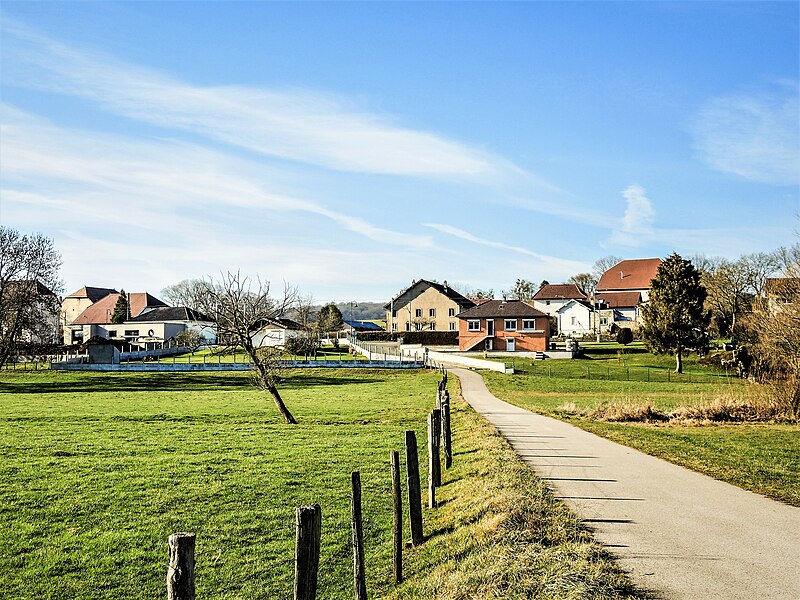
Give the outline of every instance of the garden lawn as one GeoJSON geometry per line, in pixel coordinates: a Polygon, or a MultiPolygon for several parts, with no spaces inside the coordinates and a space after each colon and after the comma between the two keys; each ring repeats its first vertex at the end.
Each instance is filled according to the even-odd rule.
{"type": "MultiPolygon", "coordinates": [[[[529,372],[507,376],[489,371],[483,374],[488,387],[497,397],[527,409],[566,420],[573,424],[618,442],[744,488],[800,507],[800,426],[793,424],[721,424],[705,426],[601,422],[575,416],[562,409],[570,404],[579,409],[594,409],[605,403],[632,405],[652,404],[656,408],[669,411],[679,406],[710,402],[719,397],[746,398],[755,391],[740,380],[723,378],[724,383],[658,382],[588,379],[534,375],[529,372]]],[[[582,364],[588,361],[569,361],[582,364]]]]}
{"type": "Polygon", "coordinates": [[[176,531],[196,531],[198,598],[291,598],[293,580],[294,514],[297,505],[318,502],[323,514],[319,595],[326,599],[352,597],[349,472],[361,470],[368,587],[373,597],[424,598],[514,597],[583,598],[630,597],[630,584],[574,517],[560,505],[485,422],[462,403],[454,402],[455,462],[438,494],[444,506],[425,513],[426,544],[407,553],[407,582],[396,588],[391,581],[391,486],[388,465],[389,450],[402,448],[404,430],[416,430],[422,458],[425,454],[425,418],[433,403],[438,372],[301,370],[290,372],[280,388],[299,425],[282,425],[269,398],[248,385],[247,373],[111,373],[1,372],[0,381],[0,598],[150,599],[164,596],[168,535],[176,531]]]}

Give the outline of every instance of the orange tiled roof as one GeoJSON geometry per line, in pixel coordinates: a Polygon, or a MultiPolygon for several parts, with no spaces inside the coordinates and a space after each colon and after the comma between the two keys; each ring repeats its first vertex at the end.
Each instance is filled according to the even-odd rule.
{"type": "Polygon", "coordinates": [[[647,289],[651,288],[651,281],[656,275],[659,266],[662,262],[660,258],[651,258],[647,259],[640,259],[624,260],[606,271],[601,277],[597,286],[597,292],[613,290],[626,290],[647,289]]]}
{"type": "MultiPolygon", "coordinates": [[[[105,324],[110,323],[116,303],[120,295],[119,293],[113,293],[106,296],[97,302],[88,307],[73,321],[72,325],[105,324]]],[[[146,308],[163,307],[167,306],[164,302],[147,293],[132,293],[127,295],[129,300],[130,317],[135,317],[142,313],[146,308]]]]}

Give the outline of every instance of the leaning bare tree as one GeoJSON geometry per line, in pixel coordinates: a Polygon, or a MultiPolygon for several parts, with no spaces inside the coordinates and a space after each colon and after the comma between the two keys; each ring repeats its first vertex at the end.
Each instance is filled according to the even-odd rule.
{"type": "Polygon", "coordinates": [[[11,228],[0,226],[0,365],[4,365],[20,343],[36,344],[53,343],[58,337],[58,316],[60,304],[57,294],[61,287],[58,274],[62,260],[51,239],[38,234],[23,235],[11,228]]]}
{"type": "Polygon", "coordinates": [[[229,344],[241,346],[247,354],[252,364],[252,379],[255,385],[269,392],[285,422],[293,425],[297,422],[283,401],[277,387],[283,350],[279,348],[257,347],[255,341],[259,329],[268,322],[281,317],[296,303],[297,293],[286,285],[282,296],[279,300],[270,296],[270,284],[259,279],[254,280],[237,272],[224,273],[219,280],[204,280],[204,293],[199,296],[199,310],[213,319],[217,325],[217,338],[229,344]]]}

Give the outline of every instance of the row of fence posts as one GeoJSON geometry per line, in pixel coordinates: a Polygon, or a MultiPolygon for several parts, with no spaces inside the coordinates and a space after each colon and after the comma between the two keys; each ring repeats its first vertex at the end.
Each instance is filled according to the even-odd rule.
{"type": "MultiPolygon", "coordinates": [[[[296,510],[296,526],[294,600],[316,600],[320,554],[322,517],[319,504],[299,506],[296,510]]],[[[436,489],[442,485],[442,453],[445,469],[450,469],[453,459],[449,393],[447,389],[447,370],[441,368],[442,377],[437,386],[436,407],[428,414],[428,508],[437,508],[436,489]]],[[[194,533],[179,532],[168,536],[169,558],[167,576],[167,600],[195,600],[195,547],[196,537],[194,533]]],[[[405,435],[406,466],[409,522],[412,547],[424,543],[421,485],[416,433],[412,430],[406,430],[405,435]]],[[[361,501],[362,488],[359,470],[351,473],[351,510],[354,592],[354,600],[367,600],[364,540],[361,501]]],[[[392,535],[394,580],[397,585],[403,581],[403,507],[401,481],[400,452],[390,451],[390,464],[393,504],[393,522],[392,535]]]]}

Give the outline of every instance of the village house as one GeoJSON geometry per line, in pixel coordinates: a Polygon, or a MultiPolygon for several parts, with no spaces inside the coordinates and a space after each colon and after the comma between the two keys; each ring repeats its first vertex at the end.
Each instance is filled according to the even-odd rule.
{"type": "MultiPolygon", "coordinates": [[[[145,343],[156,343],[171,340],[184,331],[191,330],[197,331],[204,339],[206,344],[216,344],[216,325],[211,318],[188,307],[172,307],[164,306],[146,310],[118,326],[123,330],[126,338],[135,339],[145,343]]],[[[118,338],[118,332],[112,331],[111,326],[107,326],[108,338],[118,338]]]]}
{"type": "MultiPolygon", "coordinates": [[[[85,287],[70,295],[63,301],[61,314],[65,322],[63,329],[64,333],[64,343],[68,345],[80,344],[92,337],[99,336],[106,338],[133,341],[139,337],[139,333],[133,335],[133,329],[127,330],[123,324],[111,324],[114,309],[120,294],[113,292],[102,295],[104,288],[93,288],[85,287]],[[76,308],[88,304],[71,322],[68,317],[78,309],[76,308]]],[[[148,293],[132,293],[126,294],[128,302],[128,319],[136,317],[150,309],[168,306],[163,302],[148,293]]]]}
{"type": "Polygon", "coordinates": [[[529,304],[519,300],[491,300],[461,312],[458,316],[459,324],[459,347],[460,351],[477,350],[491,350],[513,352],[543,352],[547,350],[549,341],[549,317],[529,304]]]}
{"type": "Polygon", "coordinates": [[[600,326],[602,331],[614,324],[620,327],[636,328],[641,322],[641,305],[648,302],[651,282],[656,275],[661,262],[660,258],[624,260],[607,270],[601,277],[596,287],[595,296],[595,301],[605,303],[608,307],[599,312],[600,326]]]}
{"type": "Polygon", "coordinates": [[[266,347],[281,348],[286,345],[287,340],[298,337],[304,334],[308,330],[302,324],[287,318],[275,318],[273,319],[265,319],[255,327],[251,333],[252,342],[255,347],[266,347]]]}
{"type": "Polygon", "coordinates": [[[580,291],[576,285],[572,284],[548,284],[541,287],[537,293],[533,296],[533,307],[550,316],[555,316],[561,308],[573,300],[584,301],[588,300],[587,295],[580,291]]]}
{"type": "Polygon", "coordinates": [[[441,284],[426,280],[417,280],[384,306],[386,313],[386,330],[394,332],[403,331],[459,331],[458,316],[463,310],[476,306],[474,302],[447,285],[447,280],[441,284]]]}

